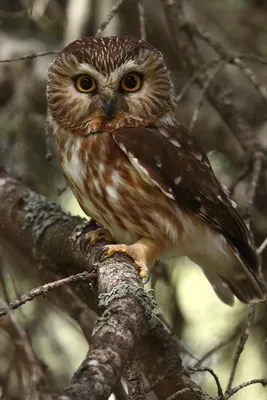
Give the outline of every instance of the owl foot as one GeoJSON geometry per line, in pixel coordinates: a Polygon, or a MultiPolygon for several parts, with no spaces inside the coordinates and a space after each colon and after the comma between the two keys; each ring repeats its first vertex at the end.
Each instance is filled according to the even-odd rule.
{"type": "Polygon", "coordinates": [[[140,273],[139,271],[140,278],[144,278],[148,277],[148,266],[153,264],[154,260],[158,256],[162,249],[162,245],[159,244],[148,238],[142,238],[135,243],[131,245],[120,244],[110,245],[106,246],[105,255],[111,256],[117,253],[124,253],[128,255],[135,263],[139,267],[140,273]]]}
{"type": "Polygon", "coordinates": [[[104,240],[113,244],[114,240],[111,234],[107,229],[103,228],[99,228],[89,233],[89,238],[91,246],[92,245],[99,241],[104,240]]]}

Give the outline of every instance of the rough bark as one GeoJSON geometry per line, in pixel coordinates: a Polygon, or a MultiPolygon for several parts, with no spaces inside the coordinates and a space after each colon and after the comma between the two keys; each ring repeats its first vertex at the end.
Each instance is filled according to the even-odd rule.
{"type": "Polygon", "coordinates": [[[182,368],[178,346],[154,312],[155,305],[153,299],[143,288],[135,265],[124,254],[109,258],[103,257],[103,241],[91,246],[88,240],[88,232],[97,226],[94,222],[87,224],[80,218],[70,216],[57,205],[49,202],[43,197],[31,191],[18,181],[0,172],[0,236],[2,246],[21,252],[38,270],[41,278],[45,279],[47,272],[63,277],[84,271],[98,272],[98,288],[85,282],[79,282],[75,287],[76,293],[90,308],[99,313],[103,312],[96,324],[90,345],[90,350],[83,363],[75,374],[71,383],[63,392],[63,399],[107,399],[119,381],[131,352],[136,348],[139,354],[143,372],[150,383],[166,374],[153,389],[161,400],[182,389],[189,388],[180,398],[191,400],[206,400],[210,398],[188,378],[187,372],[182,368]]]}

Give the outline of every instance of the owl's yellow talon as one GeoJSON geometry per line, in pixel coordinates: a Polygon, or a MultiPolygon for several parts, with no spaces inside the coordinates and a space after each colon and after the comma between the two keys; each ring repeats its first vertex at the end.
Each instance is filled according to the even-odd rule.
{"type": "Polygon", "coordinates": [[[105,250],[104,254],[110,257],[114,255],[116,253],[125,253],[132,258],[132,257],[127,251],[127,250],[129,246],[127,246],[123,244],[117,244],[113,245],[109,245],[105,246],[105,250]]]}
{"type": "Polygon", "coordinates": [[[144,240],[148,240],[150,239],[145,239],[143,238],[138,242],[132,245],[126,246],[128,245],[120,244],[110,245],[106,246],[106,249],[104,253],[105,255],[110,256],[114,255],[116,253],[123,253],[128,255],[134,262],[138,267],[140,271],[139,275],[141,279],[149,277],[148,276],[148,269],[147,264],[151,264],[154,260],[155,253],[154,255],[153,253],[153,259],[148,257],[146,256],[148,256],[147,252],[144,252],[144,248],[142,247],[144,240]]]}
{"type": "Polygon", "coordinates": [[[107,229],[103,228],[99,228],[89,233],[89,236],[90,244],[93,245],[99,241],[104,240],[111,243],[115,241],[114,240],[111,234],[107,229]]]}

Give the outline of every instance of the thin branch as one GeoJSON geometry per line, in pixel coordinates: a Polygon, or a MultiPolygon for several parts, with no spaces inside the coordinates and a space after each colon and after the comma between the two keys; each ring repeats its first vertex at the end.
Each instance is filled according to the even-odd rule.
{"type": "Polygon", "coordinates": [[[255,306],[256,305],[252,304],[249,307],[249,313],[248,318],[247,325],[244,332],[241,337],[235,353],[234,355],[232,368],[231,369],[229,379],[227,385],[226,393],[230,391],[234,380],[239,361],[240,361],[240,357],[244,349],[248,339],[250,333],[254,318],[255,314],[255,306]]]}
{"type": "Polygon", "coordinates": [[[103,21],[96,33],[95,36],[101,36],[101,35],[112,19],[118,12],[120,8],[124,1],[125,0],[118,0],[114,6],[111,9],[107,16],[105,21],[103,21]]]}
{"type": "Polygon", "coordinates": [[[214,67],[214,65],[217,65],[220,60],[221,59],[217,58],[206,64],[205,65],[200,67],[198,70],[194,71],[192,75],[177,95],[175,101],[176,99],[176,103],[179,103],[183,98],[186,94],[190,88],[195,82],[205,71],[208,73],[208,71],[214,67]]]}
{"type": "Polygon", "coordinates": [[[26,60],[33,59],[39,57],[47,56],[48,55],[56,54],[60,51],[57,50],[53,50],[55,51],[44,52],[32,54],[24,56],[11,59],[8,59],[0,60],[0,63],[9,63],[13,62],[26,60]]]}
{"type": "Polygon", "coordinates": [[[25,293],[17,299],[13,301],[8,304],[8,308],[0,308],[0,316],[6,315],[9,311],[9,309],[15,309],[39,296],[46,296],[49,291],[56,289],[64,285],[81,281],[86,281],[98,278],[97,277],[97,273],[92,273],[84,272],[74,275],[72,275],[66,278],[60,279],[56,281],[48,283],[33,289],[25,293]]]}
{"type": "MultiPolygon", "coordinates": [[[[194,35],[200,34],[210,42],[222,59],[228,59],[230,54],[213,37],[194,26],[194,24],[187,22],[183,9],[183,0],[162,0],[165,10],[167,22],[172,36],[177,48],[177,55],[179,59],[183,58],[192,69],[195,70],[206,64],[201,51],[197,46],[194,40],[194,35]]],[[[207,91],[207,98],[220,114],[222,118],[239,141],[245,151],[252,153],[260,147],[252,129],[247,122],[234,106],[224,87],[217,83],[213,85],[207,91]]],[[[205,84],[205,80],[201,74],[197,79],[198,84],[203,88],[205,84]]]]}
{"type": "Polygon", "coordinates": [[[198,392],[198,390],[193,388],[184,388],[175,393],[166,399],[169,400],[175,400],[181,398],[179,399],[184,399],[187,398],[183,396],[186,394],[191,393],[193,394],[198,392]]]}
{"type": "Polygon", "coordinates": [[[223,400],[224,398],[224,396],[221,384],[219,379],[217,375],[212,369],[207,367],[197,368],[192,368],[188,367],[187,369],[188,371],[193,373],[198,372],[209,372],[213,377],[217,386],[217,391],[219,398],[218,400],[223,400]]]}
{"type": "Polygon", "coordinates": [[[251,83],[256,89],[259,93],[265,102],[267,99],[267,93],[266,89],[263,85],[259,83],[257,78],[253,71],[249,67],[245,65],[240,56],[236,55],[231,52],[226,48],[212,35],[192,22],[186,21],[183,25],[183,29],[187,29],[192,34],[197,35],[201,39],[205,41],[210,47],[218,53],[223,60],[228,60],[228,62],[236,66],[251,83]]]}
{"type": "Polygon", "coordinates": [[[257,189],[259,182],[262,169],[263,168],[264,156],[263,152],[259,151],[258,151],[253,154],[252,165],[251,178],[248,190],[247,197],[247,203],[246,208],[243,213],[244,214],[244,218],[246,219],[248,223],[250,223],[252,215],[253,208],[255,200],[257,189]]]}
{"type": "Polygon", "coordinates": [[[231,62],[241,70],[243,74],[250,82],[256,89],[259,93],[264,101],[265,103],[267,100],[267,91],[265,87],[259,82],[257,77],[253,71],[245,65],[240,57],[236,56],[231,59],[231,62]]]}
{"type": "Polygon", "coordinates": [[[262,64],[267,65],[267,60],[264,58],[252,53],[251,54],[241,53],[242,54],[237,54],[238,57],[242,59],[246,59],[257,62],[262,64]]]}
{"type": "Polygon", "coordinates": [[[45,156],[47,161],[51,161],[53,157],[53,155],[51,151],[51,142],[50,144],[51,134],[50,126],[47,118],[45,126],[45,142],[46,152],[46,156],[45,156]]]}
{"type": "Polygon", "coordinates": [[[237,335],[237,329],[232,336],[225,341],[224,341],[213,347],[213,348],[203,355],[203,357],[199,360],[197,362],[194,366],[194,368],[198,368],[202,365],[204,361],[211,357],[215,352],[217,352],[224,347],[230,344],[236,339],[237,335]]]}
{"type": "Polygon", "coordinates": [[[258,248],[257,250],[257,254],[259,255],[264,251],[267,246],[267,236],[264,241],[262,243],[258,248]]]}
{"type": "Polygon", "coordinates": [[[247,382],[243,383],[239,385],[234,388],[227,391],[226,392],[226,400],[233,396],[235,394],[240,390],[244,388],[253,384],[259,383],[263,385],[265,387],[267,384],[267,379],[265,378],[261,378],[263,379],[254,379],[247,382]]]}
{"type": "Polygon", "coordinates": [[[25,330],[20,324],[17,319],[14,313],[9,309],[7,314],[9,322],[13,328],[16,336],[20,339],[20,343],[24,352],[25,356],[27,360],[27,367],[31,370],[29,371],[30,381],[30,385],[28,385],[27,391],[30,396],[26,398],[32,398],[33,392],[34,390],[38,391],[40,396],[40,400],[52,400],[52,396],[49,392],[49,385],[45,374],[42,369],[41,364],[37,358],[35,354],[29,339],[25,330]]]}
{"type": "Polygon", "coordinates": [[[146,36],[145,21],[145,13],[144,4],[143,0],[138,0],[138,6],[139,22],[140,36],[142,40],[146,40],[146,36]]]}
{"type": "Polygon", "coordinates": [[[227,63],[227,61],[221,60],[212,68],[211,68],[206,72],[205,77],[206,77],[205,82],[202,89],[200,98],[195,108],[190,122],[189,129],[189,130],[193,130],[194,127],[197,120],[199,116],[200,111],[205,99],[206,93],[208,89],[217,75],[227,63]]]}

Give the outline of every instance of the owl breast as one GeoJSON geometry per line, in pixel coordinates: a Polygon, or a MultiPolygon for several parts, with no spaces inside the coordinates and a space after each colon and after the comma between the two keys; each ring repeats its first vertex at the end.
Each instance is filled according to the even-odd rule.
{"type": "Polygon", "coordinates": [[[101,133],[82,137],[76,137],[72,135],[65,136],[65,140],[58,140],[58,147],[62,168],[67,181],[84,212],[111,231],[116,241],[128,244],[133,243],[141,236],[156,238],[162,242],[177,243],[182,229],[173,204],[168,204],[165,197],[158,189],[151,186],[143,180],[131,164],[126,156],[115,143],[109,133],[101,133]]]}

